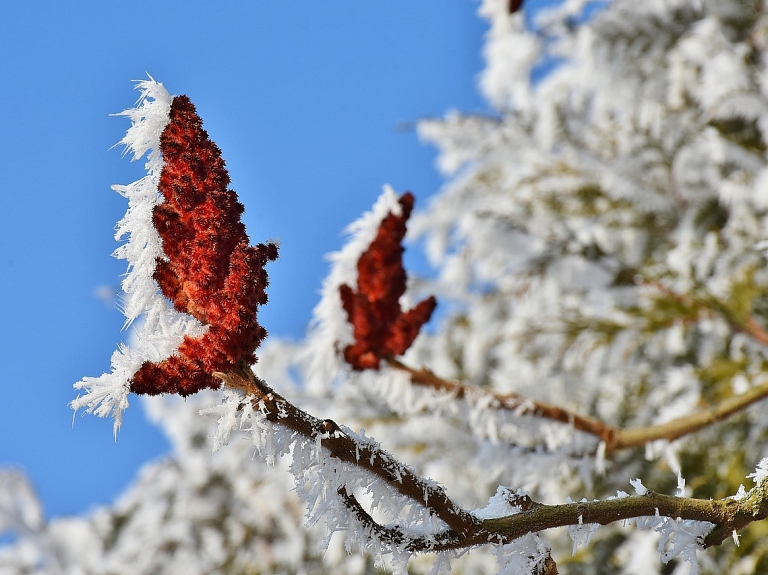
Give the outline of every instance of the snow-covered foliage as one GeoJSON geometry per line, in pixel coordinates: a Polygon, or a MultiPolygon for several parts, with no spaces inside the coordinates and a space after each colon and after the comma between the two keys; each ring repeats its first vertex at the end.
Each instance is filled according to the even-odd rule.
{"type": "Polygon", "coordinates": [[[7,531],[13,531],[23,536],[32,533],[36,533],[42,528],[44,521],[41,507],[33,489],[26,477],[22,472],[10,469],[0,470],[0,533],[7,531]]]}
{"type": "MultiPolygon", "coordinates": [[[[380,445],[482,520],[513,517],[543,504],[626,500],[629,484],[639,499],[659,492],[704,499],[744,501],[751,497],[741,484],[749,473],[759,488],[767,477],[768,418],[763,402],[669,442],[663,434],[629,448],[613,447],[610,436],[578,431],[576,423],[536,416],[539,405],[554,405],[620,429],[656,427],[758,389],[768,381],[768,274],[761,242],[768,240],[768,6],[761,0],[611,1],[568,0],[539,15],[532,31],[504,0],[484,0],[480,12],[489,22],[481,87],[497,113],[491,116],[453,115],[420,123],[421,137],[439,148],[446,185],[426,202],[419,201],[409,232],[424,248],[437,273],[411,281],[403,307],[430,293],[439,299],[438,317],[401,359],[413,372],[391,366],[356,372],[343,365],[338,352],[353,338],[337,293],[342,284],[355,285],[356,262],[388,212],[398,212],[397,194],[387,188],[374,209],[349,228],[349,244],[334,256],[306,341],[295,344],[273,341],[260,352],[256,374],[291,402],[317,417],[333,419],[357,445],[380,445]],[[460,394],[413,382],[415,372],[465,384],[460,394]],[[499,408],[509,396],[516,398],[513,408],[499,408]],[[532,82],[531,68],[548,71],[532,82]]],[[[503,544],[421,554],[380,536],[338,496],[344,486],[378,523],[433,542],[445,525],[383,481],[333,456],[316,442],[270,420],[267,406],[244,403],[243,393],[231,390],[203,393],[183,403],[167,397],[147,400],[147,410],[172,439],[174,454],[145,468],[121,500],[86,517],[44,521],[27,484],[15,474],[6,475],[10,497],[0,497],[0,527],[16,529],[18,541],[0,550],[0,573],[123,573],[232,573],[368,573],[378,566],[399,572],[546,573],[553,557],[561,573],[768,573],[768,553],[761,523],[750,524],[721,545],[700,550],[714,524],[651,514],[607,526],[579,521],[560,531],[531,533],[503,544]]],[[[127,379],[144,360],[158,361],[174,351],[183,335],[204,329],[186,316],[175,316],[150,280],[160,244],[146,224],[158,197],[156,178],[163,164],[153,135],[167,120],[169,95],[150,81],[137,109],[125,113],[135,124],[123,142],[137,159],[149,151],[148,178],[119,189],[131,202],[117,233],[130,239],[117,253],[129,260],[125,307],[128,319],[147,313],[133,346],[116,353],[111,374],[79,383],[88,392],[74,404],[117,421],[127,405],[127,379]]]]}
{"type": "MultiPolygon", "coordinates": [[[[628,428],[660,424],[765,382],[768,277],[764,255],[754,248],[768,233],[766,173],[767,124],[766,45],[767,21],[763,2],[628,2],[616,0],[584,21],[590,2],[568,1],[539,16],[535,34],[525,30],[520,19],[506,17],[504,2],[485,2],[481,11],[492,23],[485,52],[489,62],[480,83],[499,113],[497,117],[455,115],[421,124],[421,136],[441,149],[440,165],[450,180],[412,226],[440,273],[433,291],[462,304],[433,337],[422,338],[412,356],[435,371],[504,393],[510,392],[567,406],[628,428]],[[531,66],[548,58],[553,69],[536,84],[529,83],[531,66]]],[[[720,426],[672,442],[649,443],[645,453],[626,452],[606,461],[606,476],[592,478],[599,497],[639,475],[645,485],[674,487],[671,480],[681,468],[699,498],[735,493],[742,479],[766,452],[766,411],[757,407],[720,426]]],[[[562,447],[555,467],[524,468],[523,477],[504,484],[523,486],[541,499],[571,494],[568,485],[548,469],[577,469],[562,447]]],[[[617,534],[600,528],[582,561],[619,561],[617,534]]],[[[723,561],[712,572],[728,572],[746,550],[712,549],[706,556],[723,561]]],[[[516,428],[506,436],[528,446],[526,434],[516,428]]],[[[537,444],[552,448],[544,433],[537,444]]],[[[764,556],[760,545],[745,552],[764,556]]]]}

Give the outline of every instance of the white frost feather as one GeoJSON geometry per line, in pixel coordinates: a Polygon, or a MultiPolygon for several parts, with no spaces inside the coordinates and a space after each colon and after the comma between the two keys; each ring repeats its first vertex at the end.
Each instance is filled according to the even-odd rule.
{"type": "Polygon", "coordinates": [[[144,361],[160,361],[171,355],[187,334],[196,335],[203,333],[204,328],[195,318],[175,311],[172,306],[161,294],[153,276],[156,258],[164,256],[160,237],[152,224],[152,211],[162,198],[158,188],[159,177],[164,164],[160,153],[160,136],[168,121],[172,98],[163,85],[150,78],[136,84],[141,94],[136,106],[115,115],[129,118],[132,124],[119,144],[125,146],[125,153],[130,153],[134,161],[147,154],[146,176],[128,185],[114,185],[113,189],[128,199],[127,213],[117,224],[115,237],[118,241],[127,237],[127,242],[114,251],[114,257],[128,260],[128,269],[122,283],[122,304],[127,326],[139,317],[144,316],[135,333],[131,346],[121,344],[111,359],[111,372],[98,377],[87,377],[73,385],[77,390],[85,390],[85,394],[76,398],[70,405],[75,410],[82,408],[100,417],[113,416],[115,436],[121,424],[122,413],[128,406],[129,381],[144,361]]]}
{"type": "Polygon", "coordinates": [[[763,458],[758,464],[755,472],[748,475],[746,477],[753,479],[757,485],[761,484],[768,476],[768,458],[763,458]]]}

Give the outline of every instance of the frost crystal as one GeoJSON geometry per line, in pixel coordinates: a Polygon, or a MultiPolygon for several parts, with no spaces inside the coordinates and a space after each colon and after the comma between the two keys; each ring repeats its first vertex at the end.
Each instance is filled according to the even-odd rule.
{"type": "Polygon", "coordinates": [[[634,488],[637,495],[645,495],[648,493],[648,489],[643,485],[641,479],[637,478],[638,479],[630,480],[630,483],[634,488]]]}
{"type": "Polygon", "coordinates": [[[519,575],[539,572],[550,554],[549,546],[538,534],[533,533],[522,536],[510,544],[498,546],[496,553],[499,566],[498,575],[519,575]]]}
{"type": "Polygon", "coordinates": [[[507,487],[499,486],[494,496],[490,498],[486,507],[473,511],[473,514],[480,519],[485,519],[503,517],[515,513],[519,513],[521,510],[519,503],[528,496],[527,492],[519,488],[514,491],[507,487]]]}
{"type": "Polygon", "coordinates": [[[573,542],[572,553],[574,556],[580,546],[586,548],[592,540],[593,537],[600,524],[592,523],[588,524],[567,526],[566,531],[573,542]]]}
{"type": "Polygon", "coordinates": [[[671,560],[678,557],[691,565],[690,575],[698,575],[699,567],[696,553],[702,546],[704,539],[714,526],[712,523],[699,521],[668,519],[653,528],[660,533],[659,549],[662,559],[665,564],[671,560]]]}
{"type": "Polygon", "coordinates": [[[768,477],[768,458],[763,458],[758,464],[755,472],[748,475],[746,477],[753,479],[754,482],[759,485],[761,483],[768,477]]]}

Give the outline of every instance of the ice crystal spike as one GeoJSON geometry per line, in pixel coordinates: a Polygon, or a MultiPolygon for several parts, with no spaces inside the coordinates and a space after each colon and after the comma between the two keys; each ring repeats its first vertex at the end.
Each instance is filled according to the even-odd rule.
{"type": "Polygon", "coordinates": [[[381,359],[402,355],[411,345],[422,327],[430,318],[437,304],[436,299],[431,296],[404,313],[399,301],[406,288],[407,275],[402,263],[402,241],[406,232],[406,224],[413,207],[415,197],[408,191],[399,200],[401,211],[400,216],[390,212],[381,222],[376,236],[366,251],[360,256],[357,266],[358,275],[357,290],[345,284],[339,287],[340,296],[349,321],[353,327],[355,342],[344,349],[344,358],[354,370],[377,369],[381,359]]]}

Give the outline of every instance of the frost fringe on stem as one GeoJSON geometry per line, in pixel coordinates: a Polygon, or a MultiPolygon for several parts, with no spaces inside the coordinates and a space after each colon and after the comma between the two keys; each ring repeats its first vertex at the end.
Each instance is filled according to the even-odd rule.
{"type": "Polygon", "coordinates": [[[387,358],[388,365],[407,374],[414,385],[423,386],[446,394],[453,398],[476,403],[484,399],[487,408],[512,411],[516,415],[537,417],[562,423],[594,436],[605,443],[605,454],[609,455],[619,450],[642,446],[660,439],[671,441],[701,430],[725,419],[768,397],[768,382],[750,389],[743,393],[723,400],[713,407],[654,426],[634,428],[619,428],[597,419],[574,412],[559,406],[528,398],[516,393],[504,394],[494,394],[474,386],[444,379],[425,368],[417,370],[394,358],[387,358]]]}
{"type": "MultiPolygon", "coordinates": [[[[591,524],[604,525],[623,520],[645,518],[638,526],[673,530],[679,520],[711,523],[697,543],[704,548],[720,544],[738,530],[751,523],[768,517],[768,484],[764,474],[755,476],[759,483],[752,489],[737,496],[720,500],[705,500],[660,494],[646,489],[638,480],[634,485],[640,495],[632,496],[623,493],[611,500],[550,505],[536,502],[526,495],[511,495],[508,500],[510,508],[518,508],[518,512],[480,520],[453,502],[443,489],[420,477],[374,444],[359,442],[332,420],[317,418],[297,408],[253,374],[249,366],[242,366],[236,372],[215,373],[229,388],[240,390],[246,395],[241,401],[269,421],[292,430],[312,442],[316,442],[326,450],[328,457],[359,467],[387,483],[392,490],[421,504],[450,528],[431,537],[413,536],[403,529],[377,524],[342,484],[336,491],[359,521],[366,525],[384,543],[413,552],[452,550],[487,544],[508,544],[525,535],[557,527],[591,524]]],[[[759,469],[768,467],[768,460],[763,460],[759,469]]]]}

